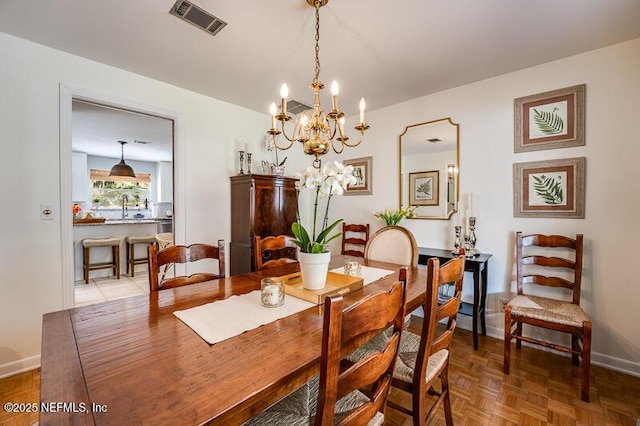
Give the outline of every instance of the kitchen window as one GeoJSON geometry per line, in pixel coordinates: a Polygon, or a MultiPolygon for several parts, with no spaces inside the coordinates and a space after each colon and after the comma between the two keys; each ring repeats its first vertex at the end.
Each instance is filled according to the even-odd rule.
{"type": "Polygon", "coordinates": [[[122,208],[125,197],[129,208],[148,208],[149,190],[151,179],[151,174],[147,173],[137,173],[135,178],[109,176],[109,171],[91,169],[90,174],[92,203],[95,209],[109,209],[122,208]]]}

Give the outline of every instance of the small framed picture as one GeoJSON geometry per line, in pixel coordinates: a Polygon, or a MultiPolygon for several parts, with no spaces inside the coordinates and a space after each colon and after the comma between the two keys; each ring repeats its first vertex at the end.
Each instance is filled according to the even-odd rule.
{"type": "Polygon", "coordinates": [[[585,98],[586,84],[570,87],[515,99],[514,104],[514,153],[562,148],[585,145],[585,98]]]}
{"type": "Polygon", "coordinates": [[[428,171],[412,173],[409,174],[409,204],[412,206],[435,206],[439,205],[439,173],[438,169],[433,171],[428,171]]]}
{"type": "Polygon", "coordinates": [[[357,180],[356,184],[349,185],[344,195],[372,195],[372,157],[364,157],[362,158],[357,158],[343,161],[343,165],[350,165],[354,167],[353,174],[357,180]]]}
{"type": "Polygon", "coordinates": [[[514,217],[575,218],[585,218],[585,157],[553,160],[519,163],[513,164],[514,196],[514,217]]]}

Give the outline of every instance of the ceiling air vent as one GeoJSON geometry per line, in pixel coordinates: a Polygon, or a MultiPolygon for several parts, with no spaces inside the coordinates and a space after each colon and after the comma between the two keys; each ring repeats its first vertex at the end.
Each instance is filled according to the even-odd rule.
{"type": "Polygon", "coordinates": [[[296,115],[304,111],[312,109],[312,107],[302,103],[295,100],[289,100],[287,103],[287,112],[293,115],[296,115]]]}
{"type": "Polygon", "coordinates": [[[170,13],[203,30],[212,35],[216,35],[219,31],[227,25],[227,23],[200,8],[189,1],[179,0],[170,8],[170,13]]]}

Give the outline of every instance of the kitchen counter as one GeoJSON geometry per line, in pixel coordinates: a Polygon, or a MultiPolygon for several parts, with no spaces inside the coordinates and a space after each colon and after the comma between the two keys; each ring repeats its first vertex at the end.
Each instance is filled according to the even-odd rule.
{"type": "Polygon", "coordinates": [[[171,218],[126,218],[124,219],[107,219],[106,221],[99,223],[74,223],[73,226],[94,226],[117,225],[125,225],[148,224],[155,224],[168,222],[173,220],[171,218]]]}
{"type": "MultiPolygon", "coordinates": [[[[75,223],[73,227],[74,249],[74,275],[75,281],[82,280],[83,274],[82,268],[83,262],[83,250],[81,242],[84,238],[111,238],[116,237],[122,239],[122,243],[120,249],[120,256],[121,272],[125,274],[127,270],[126,255],[126,246],[124,240],[126,236],[143,235],[155,235],[160,233],[159,228],[164,224],[171,224],[172,218],[142,218],[108,219],[101,223],[75,223]]],[[[99,247],[92,250],[91,254],[92,262],[105,262],[109,260],[111,256],[111,250],[107,247],[99,247]]],[[[99,270],[91,272],[90,277],[94,278],[106,276],[113,272],[110,270],[99,270]]]]}

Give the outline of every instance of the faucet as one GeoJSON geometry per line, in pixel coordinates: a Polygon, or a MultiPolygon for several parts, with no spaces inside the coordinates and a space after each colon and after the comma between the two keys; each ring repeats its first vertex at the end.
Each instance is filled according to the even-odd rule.
{"type": "Polygon", "coordinates": [[[125,219],[128,215],[128,209],[127,205],[128,199],[128,197],[125,193],[122,198],[122,219],[125,219]]]}

